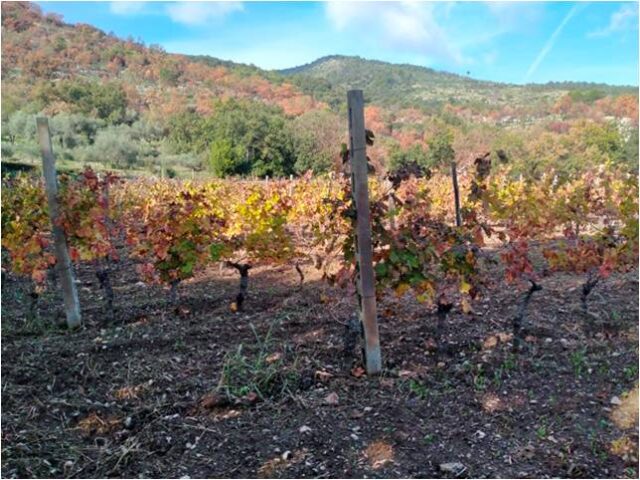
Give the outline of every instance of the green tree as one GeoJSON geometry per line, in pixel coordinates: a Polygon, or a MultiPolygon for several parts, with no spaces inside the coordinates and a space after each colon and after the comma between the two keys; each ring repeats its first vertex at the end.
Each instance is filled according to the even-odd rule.
{"type": "Polygon", "coordinates": [[[401,168],[416,163],[419,167],[429,168],[431,165],[428,153],[421,144],[416,144],[412,145],[405,150],[402,150],[398,144],[393,144],[389,150],[389,158],[387,167],[389,171],[394,172],[401,168]]]}
{"type": "Polygon", "coordinates": [[[36,98],[44,106],[56,101],[66,102],[70,106],[71,113],[79,113],[89,116],[93,116],[113,124],[122,123],[126,118],[126,112],[127,102],[126,95],[120,84],[115,82],[100,83],[81,80],[65,80],[55,83],[45,83],[37,91],[36,98]]]}
{"type": "Polygon", "coordinates": [[[35,141],[36,125],[35,115],[19,110],[11,115],[6,122],[2,122],[2,137],[7,140],[12,144],[16,142],[19,139],[30,139],[35,141]]]}
{"type": "Polygon", "coordinates": [[[249,166],[246,160],[246,152],[239,146],[234,146],[230,139],[217,139],[211,144],[209,158],[209,165],[212,171],[216,176],[221,177],[246,174],[249,170],[249,166]]]}
{"type": "Polygon", "coordinates": [[[438,168],[447,165],[455,159],[455,152],[452,145],[453,139],[452,133],[448,130],[440,130],[432,138],[428,140],[427,166],[438,168]]]}
{"type": "Polygon", "coordinates": [[[214,102],[214,113],[206,118],[199,117],[194,113],[180,114],[169,121],[169,136],[172,147],[176,153],[190,153],[198,154],[208,151],[209,165],[217,175],[252,173],[259,176],[284,176],[294,172],[295,156],[291,130],[287,121],[280,109],[268,106],[260,102],[232,99],[214,102]]]}
{"type": "Polygon", "coordinates": [[[113,168],[127,169],[139,165],[141,158],[141,149],[140,142],[135,140],[132,136],[131,128],[125,125],[118,126],[110,126],[98,131],[94,144],[86,148],[84,161],[89,161],[103,163],[113,168]]]}
{"type": "Polygon", "coordinates": [[[344,141],[345,129],[340,117],[329,111],[309,111],[291,121],[291,129],[296,160],[294,166],[295,171],[300,174],[312,169],[316,173],[321,173],[329,171],[333,164],[336,153],[336,146],[344,141]]]}
{"type": "Polygon", "coordinates": [[[204,126],[205,120],[194,112],[188,111],[175,115],[169,119],[167,130],[168,130],[168,145],[172,153],[180,154],[203,151],[208,139],[205,137],[204,126]]]}

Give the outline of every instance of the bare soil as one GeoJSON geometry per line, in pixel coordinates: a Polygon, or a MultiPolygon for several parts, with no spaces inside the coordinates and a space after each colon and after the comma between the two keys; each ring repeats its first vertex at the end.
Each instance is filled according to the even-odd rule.
{"type": "Polygon", "coordinates": [[[638,421],[626,430],[612,421],[613,409],[638,382],[638,272],[615,275],[597,287],[589,301],[593,317],[587,318],[580,312],[580,276],[556,275],[542,280],[543,290],[534,295],[526,322],[526,341],[522,352],[512,353],[511,323],[521,292],[498,281],[474,307],[474,315],[453,311],[446,320],[447,351],[436,356],[434,311],[405,299],[387,298],[379,305],[384,374],[373,378],[363,374],[360,358],[344,357],[345,325],[354,312],[354,298],[321,282],[311,265],[303,266],[306,279],[302,285],[294,268],[253,269],[244,312],[235,313],[229,308],[239,283],[235,271],[215,268],[179,287],[179,307],[167,304],[168,291],[140,284],[132,266],[122,265],[114,276],[116,319],[106,323],[101,291],[92,269],[83,266],[78,276],[85,326],[74,333],[52,325],[61,318],[60,301],[53,288],[39,299],[39,320],[27,321],[28,284],[7,274],[2,277],[2,477],[366,477],[638,477],[638,421]],[[256,394],[252,380],[234,385],[235,399],[217,393],[224,367],[244,355],[249,361],[259,355],[259,346],[267,358],[256,371],[278,368],[270,390],[256,394]]]}

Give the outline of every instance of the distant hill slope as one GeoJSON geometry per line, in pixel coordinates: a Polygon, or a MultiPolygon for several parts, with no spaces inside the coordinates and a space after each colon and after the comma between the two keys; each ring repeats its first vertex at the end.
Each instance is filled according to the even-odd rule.
{"type": "MultiPolygon", "coordinates": [[[[608,95],[631,94],[637,96],[637,88],[581,83],[556,83],[520,86],[483,81],[413,65],[397,64],[338,55],[324,57],[308,64],[280,71],[267,71],[260,68],[206,56],[193,56],[167,53],[157,46],[147,46],[132,39],[121,39],[86,24],[66,25],[58,15],[43,13],[36,4],[24,2],[2,2],[2,61],[4,114],[42,98],[38,93],[45,82],[83,79],[92,81],[120,83],[126,92],[128,107],[140,113],[144,112],[160,119],[188,107],[204,114],[210,113],[211,100],[215,98],[246,98],[281,107],[287,115],[296,116],[310,110],[321,109],[329,104],[335,111],[345,107],[346,91],[352,88],[363,88],[367,102],[389,109],[416,108],[435,113],[445,105],[469,108],[480,115],[505,108],[518,110],[518,115],[553,104],[569,92],[574,92],[578,101],[593,101],[608,95]]],[[[47,105],[51,114],[65,107],[59,103],[47,105]]]]}
{"type": "Polygon", "coordinates": [[[571,91],[591,91],[594,96],[629,94],[637,94],[637,87],[622,87],[599,84],[572,82],[558,82],[541,85],[536,84],[516,85],[478,80],[459,75],[408,64],[395,64],[356,57],[334,55],[321,58],[308,64],[288,69],[280,70],[281,74],[290,77],[291,81],[308,93],[312,93],[328,103],[334,103],[337,98],[343,97],[346,90],[353,88],[363,89],[367,100],[385,106],[407,107],[412,106],[433,106],[448,103],[453,104],[490,105],[494,107],[508,104],[530,104],[557,98],[571,91]]]}
{"type": "MultiPolygon", "coordinates": [[[[213,98],[245,98],[279,106],[289,115],[298,115],[308,110],[323,107],[279,74],[262,70],[256,67],[227,62],[209,57],[191,56],[168,53],[158,46],[147,46],[132,39],[121,39],[86,24],[66,24],[59,16],[52,14],[45,15],[36,4],[24,2],[2,2],[2,50],[3,100],[9,100],[3,111],[24,107],[26,103],[36,101],[43,84],[68,80],[78,81],[117,82],[126,90],[128,107],[139,112],[151,113],[159,119],[189,106],[206,115],[213,98]]],[[[48,105],[52,113],[65,106],[48,105]]]]}
{"type": "Polygon", "coordinates": [[[88,165],[128,172],[191,176],[204,170],[220,175],[286,176],[314,169],[317,173],[331,168],[346,134],[346,90],[353,88],[363,89],[367,102],[364,113],[367,127],[376,133],[376,143],[367,152],[379,172],[414,162],[428,166],[438,165],[438,152],[454,151],[462,169],[479,154],[499,148],[528,172],[549,166],[570,169],[612,160],[635,164],[637,160],[638,88],[578,83],[555,83],[544,85],[513,85],[484,81],[422,67],[334,55],[292,69],[273,71],[207,56],[166,53],[160,46],[117,37],[86,24],[67,24],[56,14],[44,14],[36,3],[2,2],[2,159],[31,164],[39,162],[33,115],[48,115],[58,154],[70,170],[88,165]]]}

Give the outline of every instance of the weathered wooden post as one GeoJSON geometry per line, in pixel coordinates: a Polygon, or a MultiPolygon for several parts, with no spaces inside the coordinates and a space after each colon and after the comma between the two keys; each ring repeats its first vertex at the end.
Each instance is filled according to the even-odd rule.
{"type": "Polygon", "coordinates": [[[389,218],[389,228],[394,232],[396,228],[395,215],[395,210],[396,206],[395,204],[393,184],[390,180],[386,180],[384,184],[387,189],[388,189],[390,193],[388,198],[388,202],[387,206],[391,214],[389,218]]]}
{"type": "Polygon", "coordinates": [[[73,270],[68,251],[66,238],[63,230],[57,223],[59,213],[57,179],[48,121],[47,117],[38,117],[37,122],[38,136],[42,154],[44,179],[49,209],[49,216],[51,221],[55,252],[57,260],[56,266],[61,283],[65,308],[67,327],[76,329],[81,323],[80,308],[73,270]]]}
{"type": "Polygon", "coordinates": [[[456,226],[460,227],[462,223],[461,219],[460,206],[459,191],[457,175],[457,166],[455,161],[451,161],[451,173],[452,177],[454,194],[455,210],[455,216],[456,226]]]}
{"type": "Polygon", "coordinates": [[[352,193],[356,211],[356,229],[355,242],[357,266],[358,313],[364,328],[366,369],[368,374],[378,374],[382,368],[381,356],[376,309],[375,284],[372,256],[370,213],[368,190],[368,170],[366,154],[366,144],[364,118],[364,107],[363,92],[359,90],[349,90],[348,98],[350,150],[349,150],[352,180],[352,193]]]}

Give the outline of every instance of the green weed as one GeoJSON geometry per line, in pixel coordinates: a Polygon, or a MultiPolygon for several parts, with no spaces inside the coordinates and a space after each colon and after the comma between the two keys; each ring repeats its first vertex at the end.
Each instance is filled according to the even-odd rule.
{"type": "Polygon", "coordinates": [[[299,375],[296,370],[296,364],[295,359],[290,366],[285,364],[285,355],[275,353],[270,328],[264,339],[260,338],[252,324],[251,326],[256,340],[255,344],[250,347],[240,344],[234,352],[227,354],[224,362],[219,386],[219,390],[224,391],[229,397],[242,397],[253,392],[261,399],[274,398],[291,393],[298,389],[299,375]]]}

